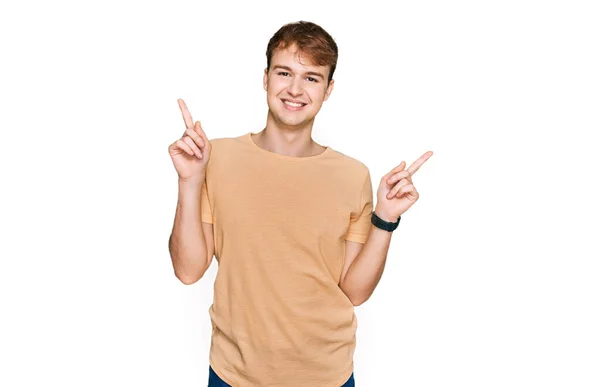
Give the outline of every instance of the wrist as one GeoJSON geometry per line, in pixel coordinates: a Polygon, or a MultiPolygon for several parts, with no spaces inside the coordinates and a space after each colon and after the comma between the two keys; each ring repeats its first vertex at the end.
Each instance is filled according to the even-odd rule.
{"type": "Polygon", "coordinates": [[[394,223],[398,221],[398,217],[395,217],[391,216],[383,211],[377,205],[374,210],[375,214],[381,219],[387,222],[391,222],[394,223]]]}
{"type": "Polygon", "coordinates": [[[204,184],[205,179],[205,175],[201,175],[199,176],[194,176],[194,178],[188,179],[183,179],[179,178],[178,183],[179,189],[182,190],[194,190],[201,189],[203,184],[204,184]]]}

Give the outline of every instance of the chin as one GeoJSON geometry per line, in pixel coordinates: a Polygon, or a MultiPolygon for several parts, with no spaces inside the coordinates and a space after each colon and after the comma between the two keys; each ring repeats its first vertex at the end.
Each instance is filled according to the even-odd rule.
{"type": "Polygon", "coordinates": [[[284,118],[279,117],[279,119],[278,120],[283,124],[287,126],[292,127],[303,126],[306,122],[307,121],[301,120],[292,120],[284,118]]]}
{"type": "Polygon", "coordinates": [[[300,116],[295,116],[291,115],[286,112],[271,111],[272,116],[274,117],[275,121],[287,126],[301,126],[305,124],[310,121],[310,118],[304,115],[300,116]]]}

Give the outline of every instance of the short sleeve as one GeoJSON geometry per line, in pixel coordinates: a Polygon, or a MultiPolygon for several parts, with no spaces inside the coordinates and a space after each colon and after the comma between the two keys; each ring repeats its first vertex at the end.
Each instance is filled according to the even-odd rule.
{"type": "Polygon", "coordinates": [[[208,197],[207,187],[206,184],[206,179],[203,185],[202,184],[201,195],[201,216],[202,222],[213,224],[212,213],[208,197]]]}
{"type": "Polygon", "coordinates": [[[361,189],[360,200],[356,212],[351,213],[349,229],[345,239],[351,241],[361,243],[365,243],[368,237],[371,227],[371,216],[373,209],[373,194],[370,173],[367,171],[366,177],[361,189]]]}

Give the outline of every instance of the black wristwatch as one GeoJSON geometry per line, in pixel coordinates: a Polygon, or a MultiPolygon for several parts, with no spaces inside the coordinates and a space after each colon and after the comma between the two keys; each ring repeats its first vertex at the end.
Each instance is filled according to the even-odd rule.
{"type": "Polygon", "coordinates": [[[397,222],[389,222],[385,221],[378,217],[375,213],[375,211],[372,212],[371,220],[372,224],[381,229],[390,232],[394,231],[398,226],[400,221],[401,217],[398,218],[397,222]]]}

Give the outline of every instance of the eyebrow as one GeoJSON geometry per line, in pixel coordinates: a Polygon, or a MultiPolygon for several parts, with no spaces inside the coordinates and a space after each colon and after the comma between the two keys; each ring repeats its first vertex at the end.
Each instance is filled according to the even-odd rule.
{"type": "MultiPolygon", "coordinates": [[[[306,75],[310,75],[314,76],[319,77],[322,79],[325,79],[324,75],[320,74],[322,73],[311,71],[304,73],[306,75]]],[[[278,68],[286,70],[293,73],[293,71],[290,67],[282,65],[274,65],[273,67],[273,71],[274,70],[278,68]]]]}

